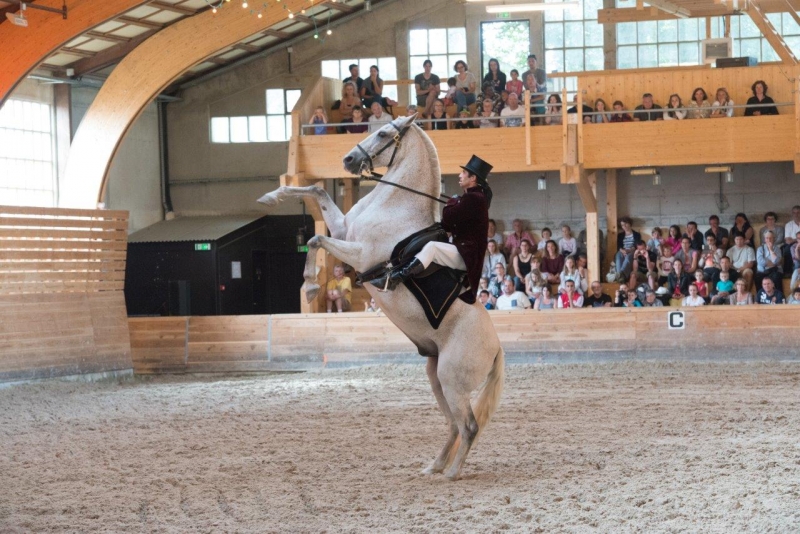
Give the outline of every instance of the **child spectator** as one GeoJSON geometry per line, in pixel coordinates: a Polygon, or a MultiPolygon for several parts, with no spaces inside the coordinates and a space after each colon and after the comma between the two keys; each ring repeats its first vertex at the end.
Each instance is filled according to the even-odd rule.
{"type": "Polygon", "coordinates": [[[798,288],[795,288],[789,299],[787,300],[787,304],[796,305],[800,305],[800,287],[796,287],[798,288]]]}
{"type": "Polygon", "coordinates": [[[544,252],[547,241],[551,240],[552,235],[552,231],[547,227],[542,229],[541,234],[542,238],[539,242],[537,248],[538,251],[544,252]]]}
{"type": "Polygon", "coordinates": [[[648,251],[656,254],[660,254],[661,250],[661,246],[663,242],[662,231],[659,227],[655,227],[651,232],[651,238],[647,242],[647,247],[648,251]]]}
{"type": "Polygon", "coordinates": [[[688,286],[689,291],[689,295],[684,298],[682,302],[682,306],[692,307],[701,306],[706,304],[705,300],[699,295],[699,291],[697,286],[694,282],[688,286]]]}
{"type": "Polygon", "coordinates": [[[525,291],[533,305],[541,296],[542,290],[547,284],[547,283],[541,272],[540,267],[541,263],[539,258],[534,257],[531,263],[531,270],[526,277],[525,282],[525,291]]]}
{"type": "Polygon", "coordinates": [[[623,113],[624,105],[621,101],[617,100],[613,104],[614,113],[611,115],[610,122],[614,123],[625,122],[630,122],[634,119],[627,113],[623,113]]]}
{"type": "Polygon", "coordinates": [[[564,266],[560,276],[561,281],[558,289],[560,293],[566,290],[566,285],[568,281],[574,282],[574,286],[581,294],[583,293],[582,286],[582,280],[574,258],[573,256],[567,256],[564,261],[564,266]]]}
{"type": "Polygon", "coordinates": [[[476,112],[475,118],[479,120],[474,120],[474,125],[480,128],[496,128],[500,126],[500,121],[497,119],[492,119],[500,116],[497,113],[493,111],[493,103],[491,99],[484,99],[482,102],[482,108],[476,112]]]}
{"type": "Polygon", "coordinates": [[[663,243],[661,247],[661,256],[657,259],[658,279],[658,285],[662,286],[667,283],[667,279],[672,271],[672,266],[675,259],[673,254],[671,244],[663,243]]]}
{"type": "Polygon", "coordinates": [[[513,69],[510,71],[511,79],[506,83],[505,90],[509,93],[515,93],[522,96],[524,88],[523,83],[519,78],[519,73],[517,69],[513,69]]]}
{"type": "Polygon", "coordinates": [[[448,89],[443,99],[445,107],[451,106],[455,103],[454,99],[457,91],[456,85],[456,81],[455,77],[450,77],[447,81],[448,89]]]}
{"type": "Polygon", "coordinates": [[[369,304],[365,302],[365,312],[372,312],[379,313],[381,310],[374,299],[375,298],[370,298],[369,304]]]}
{"type": "Polygon", "coordinates": [[[314,130],[314,135],[323,135],[327,133],[327,127],[328,119],[324,109],[321,105],[315,108],[314,114],[309,124],[315,125],[314,130]]]}
{"type": "Polygon", "coordinates": [[[711,305],[720,305],[727,304],[730,296],[734,290],[734,285],[730,278],[729,272],[719,272],[719,280],[716,284],[715,291],[717,292],[711,300],[711,305]]]}
{"type": "Polygon", "coordinates": [[[679,225],[672,225],[669,229],[667,238],[663,241],[670,246],[673,254],[678,252],[681,248],[681,244],[682,234],[679,225]]]}
{"type": "Polygon", "coordinates": [[[463,109],[457,114],[461,120],[456,122],[455,123],[454,129],[473,129],[477,127],[474,123],[474,121],[470,119],[469,112],[467,109],[463,109]]]}
{"type": "Polygon", "coordinates": [[[592,116],[592,122],[596,124],[607,123],[611,122],[611,115],[607,111],[607,107],[605,102],[602,98],[598,98],[595,102],[595,106],[594,111],[597,112],[597,115],[592,116]]]}
{"type": "Polygon", "coordinates": [[[562,255],[567,256],[574,256],[577,252],[577,242],[571,233],[571,228],[567,225],[562,225],[562,237],[558,243],[559,249],[562,255]]]}
{"type": "Polygon", "coordinates": [[[480,303],[484,306],[486,310],[493,310],[494,308],[490,299],[490,293],[486,290],[481,290],[479,294],[479,299],[480,303]]]}
{"type": "Polygon", "coordinates": [[[708,302],[709,298],[709,289],[708,285],[704,279],[704,274],[702,270],[698,269],[695,273],[695,280],[694,284],[698,291],[698,295],[704,299],[708,302]]]}
{"type": "Polygon", "coordinates": [[[347,133],[356,134],[366,133],[368,130],[368,126],[367,122],[363,120],[363,112],[361,106],[355,106],[352,110],[352,119],[343,119],[342,123],[350,123],[343,127],[347,133]]]}

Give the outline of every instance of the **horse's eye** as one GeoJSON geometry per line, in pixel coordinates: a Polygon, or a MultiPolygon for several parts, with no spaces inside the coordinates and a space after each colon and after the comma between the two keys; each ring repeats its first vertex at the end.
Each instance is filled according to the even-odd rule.
{"type": "Polygon", "coordinates": [[[387,136],[386,132],[380,131],[378,134],[379,137],[381,138],[385,138],[387,136]]]}

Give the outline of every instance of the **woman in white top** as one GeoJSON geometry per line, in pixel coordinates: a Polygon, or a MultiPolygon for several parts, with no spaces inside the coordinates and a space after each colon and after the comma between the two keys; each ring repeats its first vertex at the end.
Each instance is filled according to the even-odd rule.
{"type": "Polygon", "coordinates": [[[551,94],[548,99],[545,114],[545,123],[548,125],[561,125],[563,121],[561,107],[561,99],[559,95],[555,94],[551,94]]]}
{"type": "Polygon", "coordinates": [[[712,110],[710,116],[712,118],[725,118],[732,117],[734,113],[734,108],[732,107],[734,103],[730,98],[726,88],[722,87],[717,89],[716,98],[712,105],[712,110]]]}
{"type": "Polygon", "coordinates": [[[500,126],[500,121],[489,119],[493,117],[500,117],[497,113],[493,112],[493,103],[491,99],[484,99],[482,103],[482,109],[477,111],[475,116],[477,120],[473,123],[480,128],[496,128],[500,126]]]}
{"type": "Polygon", "coordinates": [[[498,250],[496,240],[489,240],[487,243],[487,249],[485,256],[482,273],[482,276],[489,278],[494,271],[495,266],[499,263],[503,265],[504,268],[507,268],[507,263],[504,255],[498,250]]]}
{"type": "Polygon", "coordinates": [[[561,274],[561,280],[558,289],[560,293],[566,290],[566,281],[571,279],[574,283],[577,291],[582,294],[583,290],[582,279],[573,256],[567,256],[564,263],[564,267],[561,274]]]}
{"type": "Polygon", "coordinates": [[[494,240],[498,246],[504,242],[503,237],[497,230],[495,221],[493,219],[489,219],[488,228],[487,240],[494,240]]]}
{"type": "Polygon", "coordinates": [[[705,301],[698,293],[698,289],[697,284],[693,283],[689,285],[689,296],[685,296],[682,302],[682,306],[686,306],[691,307],[701,306],[705,305],[705,301]]]}
{"type": "Polygon", "coordinates": [[[543,288],[547,286],[547,283],[540,271],[538,258],[534,258],[531,270],[525,278],[525,284],[526,286],[525,291],[534,306],[536,301],[538,301],[541,296],[543,288]]]}
{"type": "Polygon", "coordinates": [[[577,252],[577,242],[571,233],[571,228],[567,225],[562,225],[562,237],[558,243],[559,250],[562,255],[567,256],[575,255],[577,252]]]}
{"type": "Polygon", "coordinates": [[[458,112],[466,108],[470,105],[476,103],[476,93],[477,81],[474,75],[469,71],[466,63],[462,60],[457,60],[454,67],[457,73],[455,77],[456,83],[456,91],[454,97],[457,107],[458,112]]]}
{"type": "Polygon", "coordinates": [[[710,108],[711,106],[707,99],[707,95],[705,91],[702,87],[697,87],[694,91],[692,100],[687,107],[689,108],[688,115],[688,119],[695,119],[708,118],[711,112],[710,108]]]}
{"type": "Polygon", "coordinates": [[[678,94],[671,94],[669,100],[667,107],[667,110],[663,112],[663,120],[681,120],[685,118],[687,113],[685,110],[678,110],[677,108],[684,108],[681,98],[678,94]]]}

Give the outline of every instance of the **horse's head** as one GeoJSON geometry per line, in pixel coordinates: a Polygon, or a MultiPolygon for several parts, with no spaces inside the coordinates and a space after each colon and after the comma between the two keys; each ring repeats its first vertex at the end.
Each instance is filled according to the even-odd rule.
{"type": "Polygon", "coordinates": [[[353,148],[343,159],[343,163],[345,170],[355,175],[359,175],[364,171],[370,171],[374,168],[381,167],[388,167],[394,158],[396,152],[400,145],[402,139],[411,127],[417,127],[413,124],[417,114],[406,117],[399,117],[372,134],[353,148]]]}

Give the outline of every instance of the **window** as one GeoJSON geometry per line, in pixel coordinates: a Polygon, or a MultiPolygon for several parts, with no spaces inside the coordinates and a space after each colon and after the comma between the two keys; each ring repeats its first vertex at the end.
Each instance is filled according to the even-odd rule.
{"type": "MultiPolygon", "coordinates": [[[[760,31],[748,16],[732,16],[731,21],[731,36],[733,40],[733,57],[747,56],[757,58],[760,62],[779,61],[781,60],[766,39],[762,37],[760,31]]],[[[766,15],[777,31],[784,39],[789,47],[796,55],[800,54],[800,28],[789,13],[771,13],[766,15]]],[[[724,17],[715,17],[712,21],[712,38],[724,37],[724,17]]]]}
{"type": "MultiPolygon", "coordinates": [[[[573,72],[603,70],[604,66],[603,41],[603,26],[597,23],[597,11],[603,7],[603,0],[584,0],[580,6],[564,10],[548,10],[544,12],[545,22],[545,64],[540,66],[550,72],[573,72]]],[[[552,2],[557,0],[546,0],[552,2]]]]}
{"type": "MultiPolygon", "coordinates": [[[[378,66],[379,72],[379,77],[384,81],[389,80],[393,81],[398,79],[396,62],[396,58],[392,57],[374,58],[349,59],[339,60],[330,60],[322,61],[322,76],[343,80],[350,77],[349,65],[354,64],[359,64],[359,76],[365,80],[369,75],[369,70],[370,66],[374,65],[378,66]]],[[[397,101],[398,96],[397,85],[384,85],[383,96],[397,101]]]]}
{"type": "MultiPolygon", "coordinates": [[[[442,90],[446,92],[448,88],[446,80],[454,75],[453,65],[459,60],[466,62],[466,28],[440,28],[438,29],[430,29],[410,30],[409,35],[409,78],[413,78],[423,71],[423,63],[426,59],[430,59],[432,63],[432,73],[440,77],[442,90]]],[[[409,92],[409,102],[416,103],[415,87],[411,84],[409,92]]],[[[472,67],[472,71],[477,75],[479,71],[472,67]]]]}
{"type": "Polygon", "coordinates": [[[527,19],[523,21],[497,21],[481,23],[481,43],[482,53],[481,80],[488,72],[488,61],[494,57],[500,64],[500,70],[507,75],[507,80],[511,80],[510,73],[511,69],[517,69],[521,75],[527,68],[527,58],[530,47],[530,23],[527,19]]]}
{"type": "Polygon", "coordinates": [[[291,112],[300,97],[301,91],[294,89],[267,89],[266,94],[267,116],[212,117],[210,125],[212,143],[246,143],[287,141],[291,136],[291,112]]]}
{"type": "Polygon", "coordinates": [[[51,207],[56,206],[56,191],[54,145],[52,125],[52,107],[47,104],[9,99],[0,110],[0,196],[2,204],[51,207]]]}

